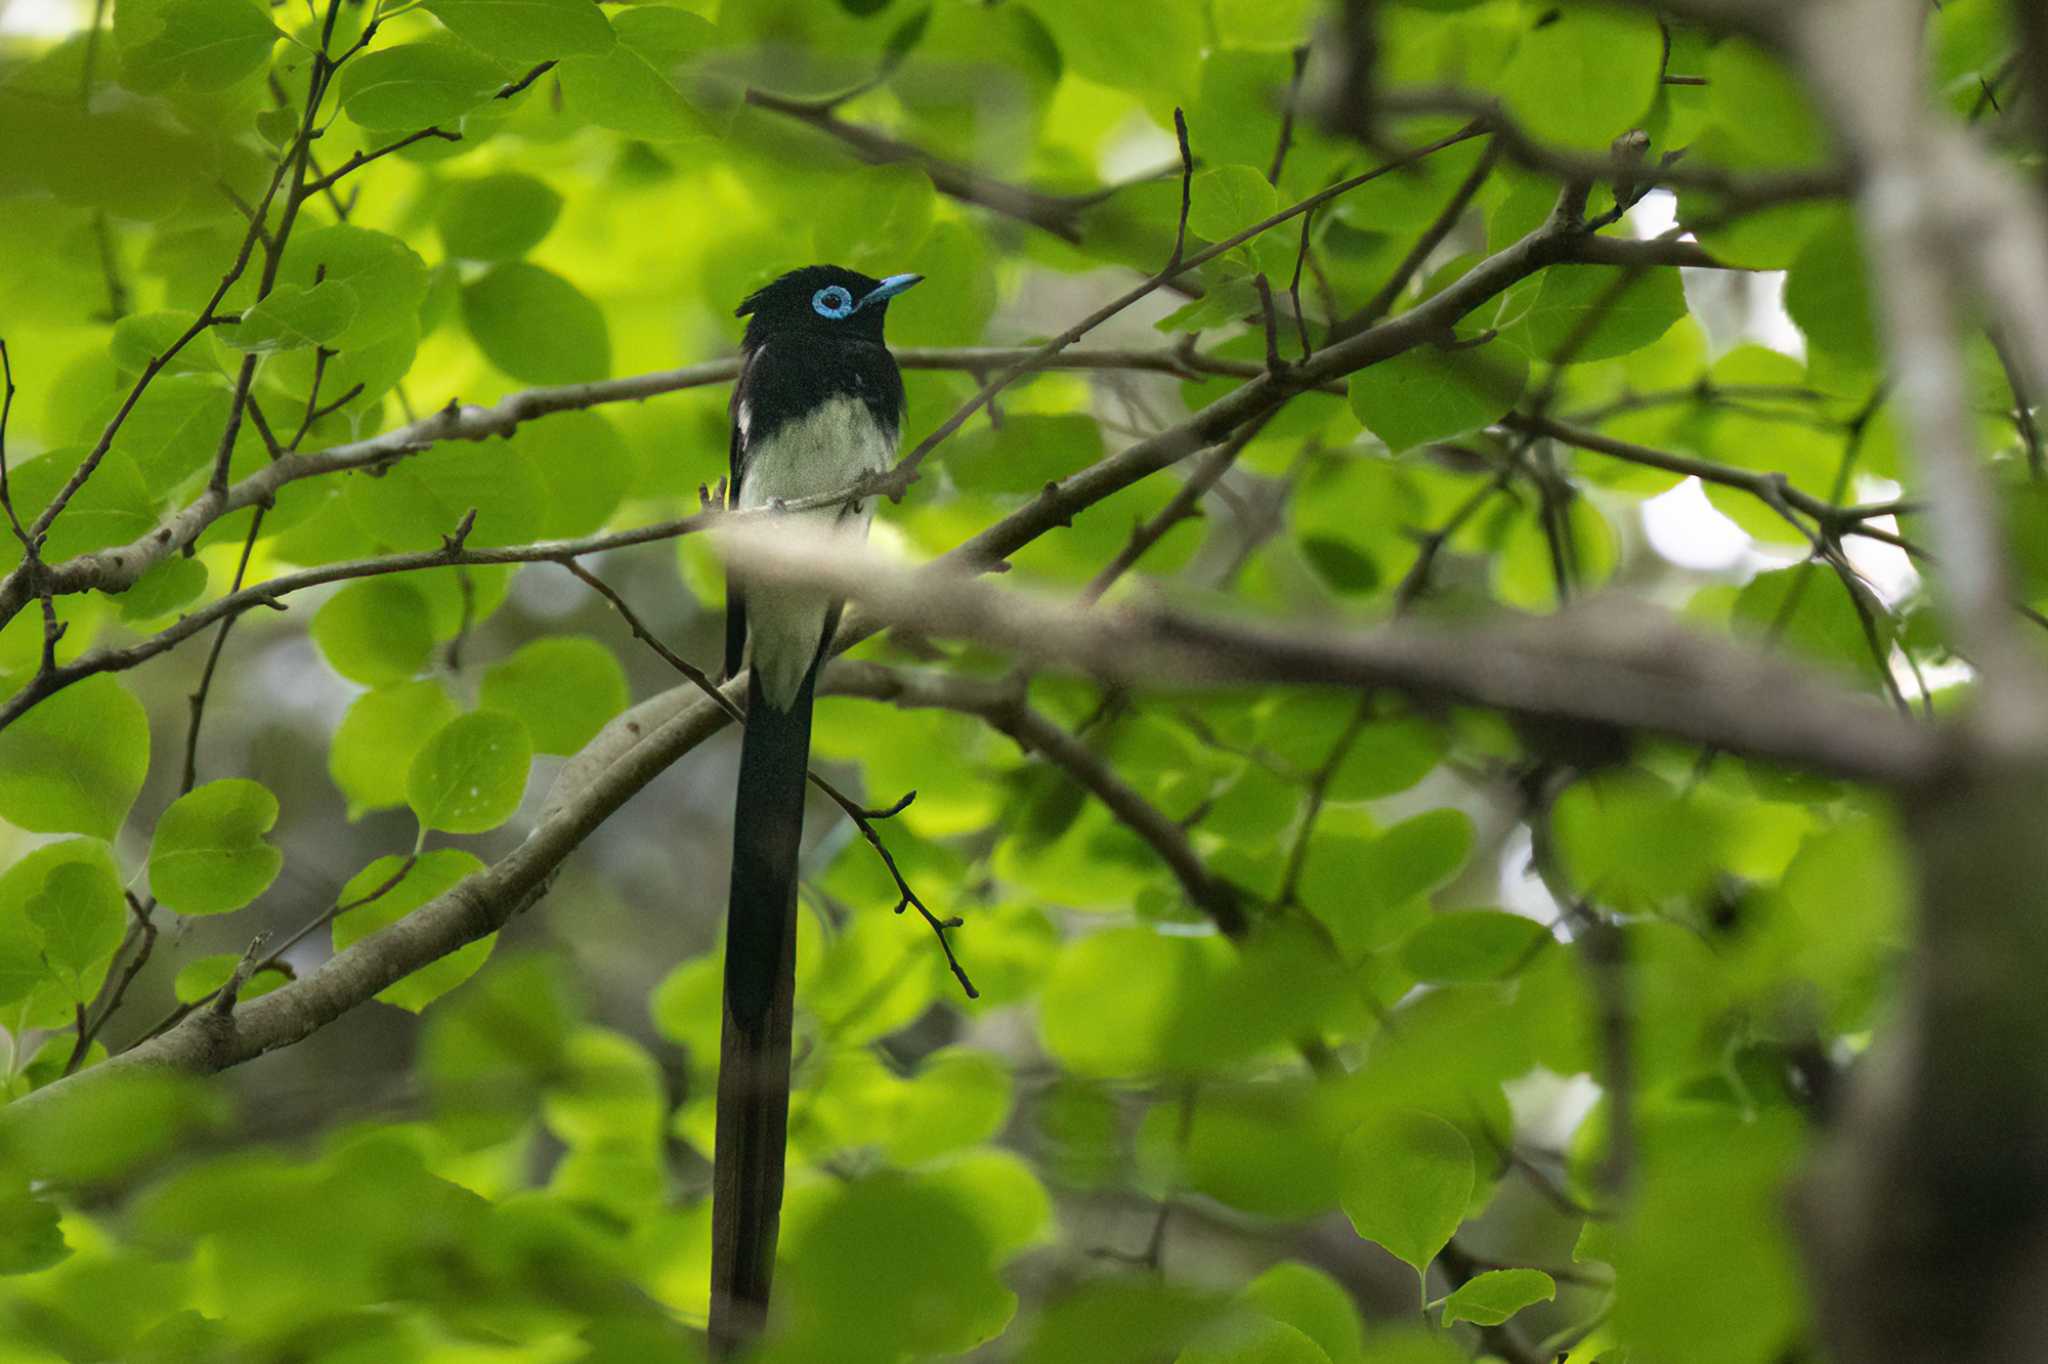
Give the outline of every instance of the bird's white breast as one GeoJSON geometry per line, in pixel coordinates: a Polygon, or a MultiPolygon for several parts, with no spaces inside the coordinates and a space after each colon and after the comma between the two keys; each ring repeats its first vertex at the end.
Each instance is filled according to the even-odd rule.
{"type": "MultiPolygon", "coordinates": [[[[802,417],[783,422],[760,441],[747,439],[747,422],[741,428],[744,464],[737,506],[744,509],[765,507],[776,501],[791,502],[849,488],[863,477],[887,469],[896,449],[896,432],[879,424],[865,403],[853,397],[834,397],[802,417]]],[[[817,650],[831,604],[829,593],[798,588],[747,589],[747,611],[752,660],[767,700],[784,709],[794,697],[817,650]]],[[[777,523],[790,533],[865,538],[873,514],[872,499],[866,499],[856,508],[828,507],[790,514],[777,523]]]]}

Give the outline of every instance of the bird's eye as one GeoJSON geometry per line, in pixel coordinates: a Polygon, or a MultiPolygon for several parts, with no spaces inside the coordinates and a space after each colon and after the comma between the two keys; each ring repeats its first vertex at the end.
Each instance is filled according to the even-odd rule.
{"type": "Polygon", "coordinates": [[[854,309],[854,301],[849,291],[840,286],[835,285],[819,290],[813,297],[813,309],[824,317],[837,320],[848,316],[854,309]]]}

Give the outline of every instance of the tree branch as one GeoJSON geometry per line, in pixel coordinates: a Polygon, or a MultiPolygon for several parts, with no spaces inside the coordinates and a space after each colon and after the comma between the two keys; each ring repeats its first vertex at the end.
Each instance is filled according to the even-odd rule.
{"type": "Polygon", "coordinates": [[[1863,781],[1910,785],[1932,775],[1940,747],[1938,734],[1828,682],[1807,668],[1688,631],[1661,614],[1601,606],[1462,629],[1401,623],[1370,629],[1269,622],[1155,606],[1076,611],[1071,603],[979,583],[938,565],[912,569],[870,553],[737,525],[719,533],[728,556],[764,581],[818,586],[861,604],[863,621],[912,624],[924,635],[968,639],[1130,688],[1259,684],[1378,686],[1582,726],[1650,732],[1863,781]]]}

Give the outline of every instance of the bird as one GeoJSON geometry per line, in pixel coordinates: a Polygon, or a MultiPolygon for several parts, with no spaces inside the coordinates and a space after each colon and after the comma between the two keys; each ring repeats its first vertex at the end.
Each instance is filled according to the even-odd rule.
{"type": "MultiPolygon", "coordinates": [[[[843,606],[824,591],[785,585],[749,587],[742,573],[728,570],[725,675],[750,667],[735,803],[713,1174],[713,1249],[709,1333],[714,1352],[723,1357],[763,1328],[770,1297],[782,1191],[790,1075],[797,876],[815,685],[843,606]]],[[[888,302],[923,279],[911,273],[875,278],[837,265],[812,265],[781,275],[745,298],[734,315],[747,318],[731,405],[728,507],[759,510],[848,489],[893,461],[906,408],[902,377],[883,337],[888,302]]],[[[777,532],[865,537],[874,511],[871,499],[781,513],[777,532]]]]}

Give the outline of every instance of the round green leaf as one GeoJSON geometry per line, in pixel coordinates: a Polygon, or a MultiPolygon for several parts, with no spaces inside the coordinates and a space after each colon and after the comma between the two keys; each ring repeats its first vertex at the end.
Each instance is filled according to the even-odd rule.
{"type": "Polygon", "coordinates": [[[1663,39],[1654,15],[1579,5],[1558,11],[1543,7],[1523,11],[1540,19],[1526,32],[1503,78],[1502,94],[1515,121],[1536,139],[1582,150],[1605,152],[1614,139],[1641,124],[1659,87],[1663,39]]]}
{"type": "MultiPolygon", "coordinates": [[[[339,905],[352,906],[334,920],[332,931],[333,950],[339,952],[429,903],[464,879],[485,869],[483,861],[465,850],[444,848],[423,852],[407,867],[407,858],[389,854],[370,863],[344,886],[337,898],[339,905]]],[[[490,956],[496,937],[495,933],[469,943],[405,977],[375,995],[376,1000],[416,1013],[472,976],[490,956]]]]}
{"type": "Polygon", "coordinates": [[[1535,358],[1576,363],[1615,358],[1645,347],[1660,338],[1688,310],[1678,269],[1656,268],[1633,273],[1621,267],[1566,265],[1546,269],[1528,312],[1521,319],[1523,334],[1535,358]]]}
{"type": "Polygon", "coordinates": [[[1388,947],[1425,921],[1427,894],[1451,880],[1469,857],[1476,837],[1470,817],[1455,809],[1439,809],[1413,817],[1370,839],[1342,831],[1327,817],[1309,843],[1299,889],[1303,903],[1328,926],[1348,956],[1388,947]]]}
{"type": "MultiPolygon", "coordinates": [[[[212,371],[159,377],[143,393],[120,428],[113,449],[132,458],[148,489],[161,494],[181,477],[209,464],[217,451],[221,433],[232,404],[232,392],[222,375],[212,371]]],[[[119,397],[111,397],[101,414],[109,419],[118,408],[119,397]]],[[[105,473],[104,465],[84,491],[90,493],[105,473]]],[[[224,335],[238,329],[225,327],[215,334],[224,335]]],[[[76,502],[65,516],[77,514],[76,502]]],[[[23,492],[15,492],[18,504],[23,492]]]]}
{"type": "Polygon", "coordinates": [[[1249,1315],[1227,1319],[1210,1329],[1178,1355],[1175,1364],[1331,1364],[1329,1354],[1307,1334],[1292,1325],[1265,1316],[1249,1315]]]}
{"type": "Polygon", "coordinates": [[[306,290],[294,284],[278,284],[268,296],[244,311],[239,323],[222,333],[229,344],[239,350],[261,352],[288,350],[324,344],[340,334],[353,320],[358,309],[355,291],[348,284],[329,280],[306,290]]]}
{"type": "Polygon", "coordinates": [[[1845,213],[1835,215],[1805,246],[1791,264],[1784,293],[1784,306],[1815,352],[1825,352],[1857,367],[1873,367],[1879,357],[1879,341],[1866,280],[1867,265],[1854,221],[1845,213]]]}
{"type": "Polygon", "coordinates": [[[174,801],[159,820],[152,841],[149,863],[151,890],[158,900],[183,915],[227,913],[250,903],[269,886],[282,866],[283,854],[261,839],[275,824],[279,809],[275,796],[259,783],[243,779],[222,779],[199,787],[174,801]]]}
{"type": "Polygon", "coordinates": [[[1406,940],[1401,949],[1402,965],[1421,983],[1456,984],[1498,979],[1525,963],[1546,935],[1542,924],[1523,916],[1499,911],[1479,910],[1436,916],[1406,940]]]}
{"type": "Polygon", "coordinates": [[[977,1218],[951,1190],[902,1175],[885,1174],[831,1187],[822,1206],[787,1214],[784,1241],[795,1337],[811,1344],[796,1357],[829,1357],[828,1343],[850,1332],[879,1356],[965,1352],[998,1333],[1015,1311],[1016,1298],[993,1272],[994,1248],[977,1218]],[[897,1248],[895,1255],[875,1256],[871,1248],[886,1245],[897,1248]]]}
{"type": "Polygon", "coordinates": [[[1485,425],[1504,414],[1520,396],[1527,382],[1528,360],[1510,346],[1488,345],[1450,350],[1421,345],[1351,374],[1348,385],[1351,408],[1362,424],[1396,453],[1427,442],[1444,439],[1485,425]]]}
{"type": "MultiPolygon", "coordinates": [[[[55,562],[103,548],[129,543],[149,533],[156,525],[156,502],[135,460],[117,448],[106,455],[94,473],[52,523],[42,554],[46,561],[55,562]]],[[[10,470],[10,486],[18,513],[26,520],[49,504],[80,464],[86,452],[82,446],[46,452],[10,470]]],[[[20,544],[10,531],[0,538],[0,567],[10,567],[21,560],[20,544]]]]}
{"type": "Polygon", "coordinates": [[[492,97],[505,82],[497,65],[454,44],[421,42],[376,49],[355,57],[343,68],[338,80],[339,96],[350,119],[369,130],[407,131],[453,121],[492,97]]]}
{"type": "Polygon", "coordinates": [[[92,861],[65,862],[50,869],[40,891],[26,902],[27,919],[46,964],[68,988],[74,1001],[87,1001],[96,993],[100,975],[121,941],[126,918],[121,888],[104,866],[92,861]]]}
{"type": "Polygon", "coordinates": [[[457,714],[457,707],[439,682],[428,679],[383,688],[363,695],[352,704],[333,737],[328,756],[329,773],[348,800],[351,820],[369,811],[407,803],[407,773],[426,740],[457,714]]]}
{"type": "Polygon", "coordinates": [[[312,638],[335,672],[365,685],[376,686],[411,678],[427,662],[434,640],[426,600],[417,589],[396,576],[364,580],[346,585],[315,612],[310,628],[312,638]]]}
{"type": "MultiPolygon", "coordinates": [[[[544,181],[519,172],[504,172],[473,180],[460,181],[450,186],[437,218],[437,228],[450,256],[493,263],[519,258],[539,242],[553,225],[563,204],[563,197],[544,181]]],[[[596,8],[581,0],[574,0],[580,7],[596,15],[596,8]]]]}
{"type": "Polygon", "coordinates": [[[1342,1204],[1359,1235],[1377,1243],[1422,1274],[1455,1233],[1469,1205],[1476,1177],[1470,1144],[1458,1128],[1436,1116],[1410,1109],[1378,1116],[1359,1127],[1344,1143],[1342,1204]]]}
{"type": "Polygon", "coordinates": [[[584,118],[628,136],[660,143],[712,136],[725,127],[738,94],[729,86],[694,74],[699,55],[718,41],[718,30],[702,17],[672,8],[649,6],[624,10],[612,21],[617,43],[601,55],[569,57],[557,69],[566,103],[584,118]]]}
{"type": "Polygon", "coordinates": [[[1298,1261],[1282,1261],[1263,1272],[1243,1289],[1242,1301],[1269,1317],[1293,1326],[1314,1340],[1335,1364],[1361,1364],[1365,1348],[1364,1331],[1357,1307],[1348,1290],[1325,1271],[1298,1261]]]}
{"type": "Polygon", "coordinates": [[[530,263],[514,262],[500,265],[463,289],[463,310],[468,329],[491,362],[510,377],[538,384],[564,384],[598,380],[609,374],[611,362],[609,334],[603,313],[569,281],[530,263]]]}
{"type": "Polygon", "coordinates": [[[602,52],[614,45],[611,27],[601,10],[589,0],[425,0],[424,6],[456,34],[486,53],[512,62],[535,62],[584,53],[602,52]]]}
{"type": "Polygon", "coordinates": [[[517,810],[523,795],[532,756],[532,745],[524,726],[516,717],[498,711],[481,710],[457,717],[434,734],[414,758],[407,779],[407,800],[424,827],[455,833],[480,833],[499,826],[517,810]]]}
{"type": "Polygon", "coordinates": [[[1445,1299],[1440,1323],[1446,1327],[1462,1320],[1482,1326],[1498,1326],[1526,1307],[1555,1299],[1556,1284],[1548,1274],[1533,1269],[1514,1268],[1483,1272],[1468,1280],[1445,1299]]]}
{"type": "MultiPolygon", "coordinates": [[[[285,278],[306,288],[305,301],[330,292],[352,294],[355,304],[353,315],[322,340],[330,349],[353,352],[417,327],[418,314],[427,289],[429,272],[422,258],[394,235],[347,224],[338,224],[293,235],[282,272],[285,278]]],[[[356,377],[331,363],[324,374],[322,397],[331,400],[346,392],[356,377]]]]}
{"type": "Polygon", "coordinates": [[[145,710],[112,676],[92,676],[42,701],[0,732],[0,816],[23,830],[40,833],[77,832],[111,839],[118,831],[143,782],[149,764],[150,734],[145,710]]]}
{"type": "Polygon", "coordinates": [[[52,871],[70,864],[87,864],[103,873],[105,881],[119,886],[119,872],[108,844],[98,839],[72,838],[44,844],[26,854],[0,873],[0,1005],[13,1005],[53,981],[37,931],[27,915],[30,902],[42,892],[52,871]]]}
{"type": "Polygon", "coordinates": [[[625,674],[615,655],[596,641],[582,636],[559,636],[532,641],[486,672],[479,694],[480,705],[516,716],[525,724],[536,753],[570,754],[579,750],[615,715],[624,710],[629,698],[625,674]]]}
{"type": "MultiPolygon", "coordinates": [[[[192,960],[180,968],[174,980],[174,995],[181,1004],[194,1005],[210,997],[227,983],[241,959],[241,953],[228,952],[209,955],[192,960]]],[[[247,1002],[270,992],[286,983],[287,977],[278,969],[266,967],[255,972],[246,979],[237,995],[240,1001],[247,1002]]]]}
{"type": "Polygon", "coordinates": [[[267,9],[248,0],[120,0],[114,7],[113,35],[120,54],[122,82],[137,91],[154,92],[179,86],[204,91],[225,89],[263,66],[279,33],[267,9]]]}
{"type": "Polygon", "coordinates": [[[133,623],[158,619],[197,598],[205,589],[209,576],[204,562],[197,558],[174,556],[160,561],[144,572],[134,585],[117,597],[122,619],[133,623]]]}
{"type": "Polygon", "coordinates": [[[545,538],[565,539],[590,534],[604,526],[632,486],[637,469],[635,457],[611,422],[595,412],[568,412],[552,415],[546,422],[524,423],[512,441],[543,487],[543,522],[537,534],[545,538]]]}

